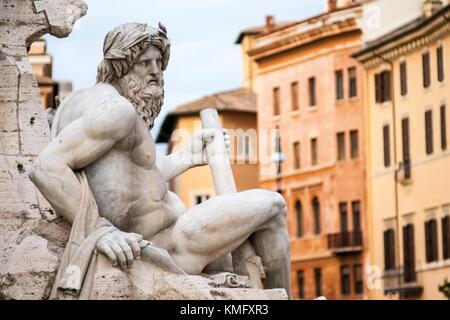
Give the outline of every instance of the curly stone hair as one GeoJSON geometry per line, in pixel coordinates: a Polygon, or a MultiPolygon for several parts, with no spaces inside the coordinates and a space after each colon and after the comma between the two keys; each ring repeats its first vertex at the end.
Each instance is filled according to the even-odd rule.
{"type": "Polygon", "coordinates": [[[97,78],[97,82],[108,83],[112,83],[121,78],[129,72],[142,54],[151,44],[160,50],[162,57],[162,70],[165,70],[168,64],[170,55],[170,42],[167,36],[167,31],[164,25],[159,22],[158,29],[149,29],[146,24],[131,23],[122,25],[109,32],[105,38],[104,47],[104,58],[98,67],[97,78]],[[130,46],[126,45],[129,42],[134,43],[130,46]],[[125,48],[120,46],[124,44],[125,48]]]}

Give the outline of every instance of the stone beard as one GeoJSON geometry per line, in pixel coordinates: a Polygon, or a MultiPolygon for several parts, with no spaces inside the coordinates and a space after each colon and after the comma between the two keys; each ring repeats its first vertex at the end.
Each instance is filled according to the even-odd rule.
{"type": "Polygon", "coordinates": [[[164,79],[154,79],[156,77],[148,76],[143,79],[137,76],[132,72],[130,72],[117,81],[118,88],[119,92],[133,104],[137,112],[147,125],[149,129],[153,128],[155,118],[159,115],[164,101],[164,91],[163,87],[164,83],[164,79]]]}

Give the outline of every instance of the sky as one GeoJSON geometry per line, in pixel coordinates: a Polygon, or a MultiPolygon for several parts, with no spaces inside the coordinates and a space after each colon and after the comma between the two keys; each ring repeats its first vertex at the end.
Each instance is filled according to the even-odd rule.
{"type": "Polygon", "coordinates": [[[213,93],[237,88],[242,85],[241,58],[240,46],[234,43],[241,30],[251,27],[263,25],[266,14],[274,15],[276,21],[297,21],[325,11],[325,0],[85,0],[89,7],[87,15],[77,22],[71,35],[66,39],[58,39],[46,35],[48,52],[53,56],[53,77],[57,80],[71,80],[75,91],[95,84],[97,66],[102,58],[102,46],[105,35],[113,28],[123,23],[132,22],[145,22],[155,27],[160,21],[166,26],[171,43],[171,57],[165,75],[165,102],[161,114],[156,120],[152,133],[156,137],[165,115],[179,105],[213,93]]]}

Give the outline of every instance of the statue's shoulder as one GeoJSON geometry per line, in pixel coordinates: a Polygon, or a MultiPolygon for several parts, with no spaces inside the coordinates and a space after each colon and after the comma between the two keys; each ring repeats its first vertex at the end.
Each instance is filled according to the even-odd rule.
{"type": "Polygon", "coordinates": [[[98,135],[106,134],[111,137],[121,137],[128,134],[134,126],[137,118],[137,113],[132,103],[118,93],[112,86],[104,84],[98,84],[84,92],[90,102],[90,106],[84,112],[83,116],[87,122],[88,127],[98,135]]]}

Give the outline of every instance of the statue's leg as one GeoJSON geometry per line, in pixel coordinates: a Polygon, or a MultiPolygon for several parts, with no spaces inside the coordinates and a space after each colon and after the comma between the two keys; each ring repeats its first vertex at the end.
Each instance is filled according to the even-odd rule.
{"type": "Polygon", "coordinates": [[[266,282],[268,288],[279,287],[285,288],[289,291],[290,264],[289,239],[287,232],[285,219],[286,211],[285,201],[279,194],[265,190],[249,190],[243,192],[215,197],[190,209],[178,219],[172,231],[172,236],[174,247],[171,254],[178,265],[186,272],[192,274],[200,274],[204,267],[218,258],[236,249],[250,237],[257,253],[261,257],[265,265],[270,268],[266,282]],[[271,244],[272,240],[278,243],[271,244]]]}

